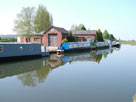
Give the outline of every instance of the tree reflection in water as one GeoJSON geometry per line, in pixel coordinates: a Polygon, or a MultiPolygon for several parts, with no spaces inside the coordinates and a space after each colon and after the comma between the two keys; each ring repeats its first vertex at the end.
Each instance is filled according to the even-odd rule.
{"type": "Polygon", "coordinates": [[[19,62],[6,64],[0,66],[0,78],[3,78],[15,75],[17,75],[17,77],[23,84],[23,85],[27,86],[34,87],[38,84],[36,83],[40,83],[44,82],[50,72],[55,68],[59,68],[59,66],[62,66],[66,64],[66,63],[70,63],[73,64],[73,62],[80,61],[82,62],[83,61],[97,62],[99,64],[104,56],[105,60],[106,59],[108,55],[108,54],[113,53],[113,50],[118,50],[120,49],[115,49],[111,48],[113,49],[105,49],[94,51],[89,52],[73,53],[69,54],[65,54],[65,56],[59,56],[59,57],[55,54],[50,55],[50,58],[43,59],[39,59],[26,61],[19,62]]]}
{"type": "Polygon", "coordinates": [[[47,65],[44,64],[45,61],[44,60],[42,64],[41,62],[41,67],[40,65],[41,68],[37,70],[30,72],[25,73],[17,76],[19,80],[20,79],[22,81],[23,85],[28,86],[30,86],[35,87],[37,83],[41,83],[44,82],[44,81],[47,77],[49,73],[50,71],[51,73],[51,68],[47,65]]]}

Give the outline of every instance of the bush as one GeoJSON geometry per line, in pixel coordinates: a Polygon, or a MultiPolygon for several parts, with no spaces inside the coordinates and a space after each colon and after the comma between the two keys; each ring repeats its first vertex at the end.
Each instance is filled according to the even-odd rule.
{"type": "Polygon", "coordinates": [[[17,42],[17,38],[12,38],[2,37],[1,39],[0,37],[0,42],[17,42]]]}
{"type": "Polygon", "coordinates": [[[62,43],[67,42],[69,41],[65,38],[62,40],[62,43]]]}

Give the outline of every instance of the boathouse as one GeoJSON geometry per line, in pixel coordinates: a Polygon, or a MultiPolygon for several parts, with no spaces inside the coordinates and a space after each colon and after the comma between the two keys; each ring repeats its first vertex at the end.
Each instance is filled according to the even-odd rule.
{"type": "Polygon", "coordinates": [[[51,27],[46,31],[43,33],[42,41],[43,39],[42,43],[46,45],[47,46],[60,46],[62,42],[63,39],[68,37],[68,31],[63,28],[59,27],[51,26],[53,27],[51,27]]]}
{"type": "Polygon", "coordinates": [[[57,47],[61,45],[63,39],[68,37],[68,31],[63,28],[59,27],[52,26],[52,28],[51,26],[48,30],[38,33],[40,34],[32,34],[34,35],[27,37],[29,36],[26,36],[22,38],[19,39],[21,40],[17,42],[19,42],[30,43],[28,42],[33,43],[38,43],[43,44],[47,46],[56,46],[57,47]]]}
{"type": "Polygon", "coordinates": [[[88,40],[91,41],[89,40],[94,41],[96,38],[96,30],[72,30],[71,33],[72,31],[72,35],[76,36],[76,38],[77,42],[88,41],[88,40]]]}

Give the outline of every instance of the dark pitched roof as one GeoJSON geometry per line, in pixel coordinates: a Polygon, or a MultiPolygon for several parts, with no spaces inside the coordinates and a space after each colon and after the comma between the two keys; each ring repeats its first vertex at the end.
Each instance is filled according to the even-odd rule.
{"type": "Polygon", "coordinates": [[[68,31],[63,28],[59,27],[56,27],[52,26],[60,32],[63,33],[68,33],[68,31]]]}
{"type": "Polygon", "coordinates": [[[73,35],[74,33],[75,35],[78,34],[86,34],[95,35],[96,34],[96,30],[73,30],[71,31],[73,35]]]}
{"type": "Polygon", "coordinates": [[[68,34],[68,31],[66,29],[59,27],[52,26],[47,30],[42,33],[44,34],[50,30],[52,28],[56,29],[57,30],[62,33],[67,34],[68,34]]]}

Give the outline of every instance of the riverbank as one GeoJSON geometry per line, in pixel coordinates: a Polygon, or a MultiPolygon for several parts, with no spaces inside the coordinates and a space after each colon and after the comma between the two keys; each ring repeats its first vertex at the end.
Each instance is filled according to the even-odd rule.
{"type": "Polygon", "coordinates": [[[123,44],[127,44],[132,45],[136,45],[136,41],[120,41],[122,45],[123,44]]]}

